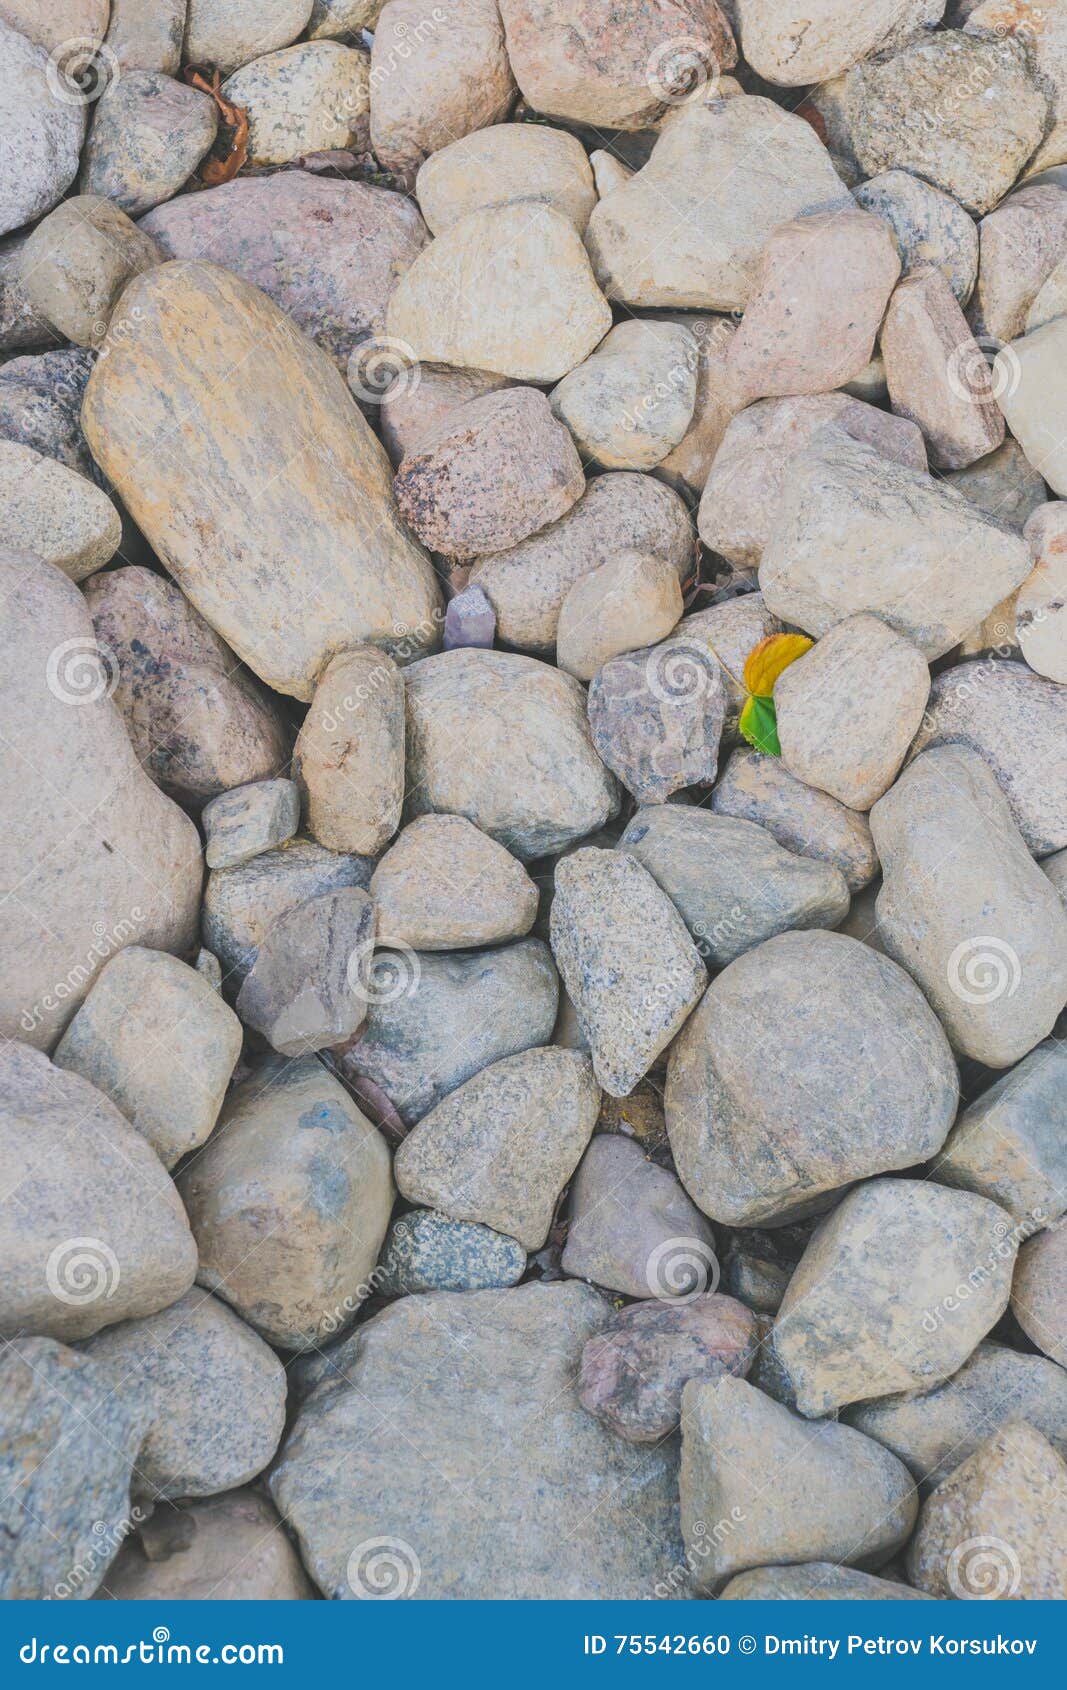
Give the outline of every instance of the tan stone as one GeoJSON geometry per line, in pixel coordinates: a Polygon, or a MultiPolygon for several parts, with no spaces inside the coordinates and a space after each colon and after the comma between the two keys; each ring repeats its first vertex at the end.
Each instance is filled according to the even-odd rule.
{"type": "Polygon", "coordinates": [[[311,9],[311,0],[187,0],[188,12],[185,41],[185,57],[189,62],[214,66],[223,71],[234,70],[240,65],[289,45],[307,24],[311,9]]]}
{"type": "Polygon", "coordinates": [[[758,74],[776,85],[795,86],[826,81],[849,69],[857,61],[891,49],[922,28],[939,22],[944,8],[942,0],[877,0],[859,7],[846,0],[739,0],[734,3],[745,59],[758,74]]]}
{"type": "Polygon", "coordinates": [[[245,112],[248,119],[248,163],[253,166],[283,165],[312,152],[348,147],[359,133],[359,121],[370,111],[370,59],[366,51],[346,47],[330,40],[302,43],[256,57],[223,82],[222,95],[245,112]]]}
{"type": "Polygon", "coordinates": [[[6,544],[37,556],[60,570],[76,583],[111,560],[122,539],[121,516],[106,494],[81,474],[17,441],[4,440],[0,442],[0,512],[6,544]]]}
{"type": "Polygon", "coordinates": [[[309,831],[318,842],[332,850],[374,855],[389,841],[399,825],[404,796],[404,686],[399,670],[388,654],[372,646],[362,646],[340,653],[326,666],[294,747],[293,774],[301,788],[309,831]]]}
{"type": "Polygon", "coordinates": [[[520,200],[547,204],[571,219],[580,235],[598,198],[589,161],[579,139],[565,131],[541,125],[505,123],[476,131],[433,153],[419,169],[415,191],[424,219],[435,236],[471,212],[520,200]]]}
{"type": "Polygon", "coordinates": [[[0,4],[0,18],[11,27],[50,52],[77,38],[98,43],[104,36],[108,21],[108,0],[50,0],[43,8],[39,0],[3,0],[0,4]]]}
{"type": "Polygon", "coordinates": [[[682,440],[691,423],[696,399],[698,352],[696,339],[680,324],[631,319],[614,327],[593,354],[564,378],[550,395],[553,410],[567,425],[584,458],[608,468],[646,470],[654,467],[682,440]]]}
{"type": "Polygon", "coordinates": [[[1067,354],[1067,317],[1057,317],[999,350],[993,365],[993,379],[1007,423],[1030,462],[1060,498],[1067,495],[1067,376],[1064,371],[1067,354]]]}
{"type": "Polygon", "coordinates": [[[1024,1333],[1043,1353],[1063,1367],[1067,1367],[1067,1311],[1065,1307],[1065,1289],[1067,1285],[1067,1228],[1061,1220],[1027,1242],[1020,1251],[1012,1287],[1011,1303],[1012,1311],[1024,1333]]]}
{"type": "Polygon", "coordinates": [[[218,1600],[310,1600],[317,1596],[270,1500],[253,1490],[240,1490],[195,1502],[180,1512],[173,1549],[162,1561],[148,1557],[137,1536],[128,1537],[107,1572],[98,1598],[122,1601],[218,1600]]]}
{"type": "Polygon", "coordinates": [[[525,935],[533,925],[538,909],[538,888],[517,859],[462,816],[424,815],[409,823],[382,857],[371,879],[370,892],[378,912],[380,942],[398,941],[417,950],[432,951],[481,946],[525,935]]]}
{"type": "Polygon", "coordinates": [[[682,615],[683,601],[677,573],[666,559],[640,553],[624,552],[581,577],[570,589],[561,607],[557,632],[557,662],[560,669],[586,682],[610,659],[650,641],[657,641],[669,635],[682,615]]]}
{"type": "Polygon", "coordinates": [[[761,824],[785,848],[800,855],[828,862],[839,868],[853,894],[869,883],[877,873],[878,863],[866,817],[791,776],[780,760],[743,747],[733,753],[713,790],[710,802],[712,812],[761,824]]]}
{"type": "Polygon", "coordinates": [[[1024,657],[1031,668],[1054,682],[1067,684],[1067,502],[1053,501],[1038,507],[1027,521],[1023,534],[1030,546],[1034,561],[1033,571],[1020,588],[1015,600],[1015,632],[1024,657]]]}
{"type": "Polygon", "coordinates": [[[730,342],[736,330],[736,324],[726,316],[686,314],[675,315],[670,320],[689,330],[697,344],[695,401],[690,424],[683,438],[655,467],[655,475],[694,502],[702,491],[727,426],[735,411],[736,401],[729,375],[728,356],[730,342]]]}
{"type": "Polygon", "coordinates": [[[496,0],[440,0],[428,18],[424,0],[387,0],[375,23],[371,63],[371,140],[375,156],[388,171],[413,174],[423,159],[469,133],[503,121],[516,93],[496,0]]]}
{"type": "Polygon", "coordinates": [[[1019,187],[979,222],[980,260],[977,283],[969,314],[976,333],[1002,343],[1020,336],[1030,326],[1027,321],[1029,310],[1062,255],[1067,235],[1067,190],[1048,184],[1019,187]]]}
{"type": "Polygon", "coordinates": [[[27,239],[21,255],[21,273],[25,294],[32,307],[67,339],[79,345],[98,346],[103,340],[119,297],[128,280],[162,261],[162,253],[150,235],[137,228],[118,206],[98,195],[82,194],[67,199],[36,226],[27,239]]]}
{"type": "Polygon", "coordinates": [[[1038,85],[1049,98],[1049,109],[1044,136],[1025,166],[1024,178],[1067,161],[1067,15],[1060,4],[1036,4],[1029,0],[983,0],[979,5],[966,5],[967,16],[964,26],[967,32],[1002,39],[1006,34],[1014,36],[1026,49],[1038,85]]]}
{"type": "MultiPolygon", "coordinates": [[[[469,401],[508,386],[507,378],[488,372],[453,368],[448,366],[418,363],[401,371],[382,397],[380,409],[381,437],[395,466],[415,449],[422,435],[437,427],[469,401]]],[[[353,359],[359,359],[359,347],[353,352],[353,359]]]]}
{"type": "Polygon", "coordinates": [[[916,422],[923,432],[931,465],[943,469],[961,469],[998,448],[1004,437],[1004,420],[996,402],[996,393],[982,348],[975,340],[947,281],[939,270],[928,268],[909,275],[893,292],[882,328],[881,345],[889,394],[894,412],[916,422]]]}

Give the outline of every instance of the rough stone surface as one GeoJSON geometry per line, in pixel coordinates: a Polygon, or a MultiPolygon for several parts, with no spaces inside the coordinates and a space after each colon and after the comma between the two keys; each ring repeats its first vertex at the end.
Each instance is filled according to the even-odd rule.
{"type": "Polygon", "coordinates": [[[306,901],[284,913],[268,930],[237,996],[237,1011],[243,1023],[261,1034],[278,1053],[295,1057],[348,1042],[364,1022],[370,985],[370,969],[377,913],[365,892],[349,886],[306,901]]]}
{"type": "Polygon", "coordinates": [[[970,314],[976,331],[996,342],[1010,341],[1027,330],[1029,309],[1062,255],[1067,233],[1067,190],[1048,184],[1020,187],[985,217],[979,225],[980,261],[977,284],[970,314]]]}
{"type": "Polygon", "coordinates": [[[136,1536],[126,1541],[108,1570],[99,1592],[99,1598],[129,1601],[206,1600],[314,1600],[315,1593],[269,1499],[253,1490],[240,1490],[195,1502],[180,1512],[177,1542],[165,1560],[150,1558],[136,1536]]]}
{"type": "Polygon", "coordinates": [[[939,270],[928,268],[913,273],[896,287],[882,326],[880,341],[888,390],[894,412],[917,423],[924,435],[931,465],[943,469],[962,469],[998,448],[1004,439],[1004,422],[983,350],[973,336],[949,284],[939,270]]]}
{"type": "Polygon", "coordinates": [[[648,1159],[639,1143],[618,1133],[601,1133],[594,1137],[581,1161],[571,1190],[568,1232],[560,1264],[567,1275],[591,1281],[610,1290],[638,1298],[688,1298],[713,1286],[717,1272],[714,1235],[707,1221],[688,1198],[673,1173],[648,1159]]]}
{"type": "Polygon", "coordinates": [[[75,178],[85,125],[85,107],[81,103],[64,100],[48,80],[49,53],[0,18],[0,104],[4,113],[4,139],[0,152],[0,235],[31,222],[55,206],[75,178]]]}
{"type": "Polygon", "coordinates": [[[442,147],[423,163],[416,179],[416,193],[422,214],[434,235],[438,235],[469,212],[517,200],[547,203],[571,219],[579,233],[583,232],[597,197],[589,161],[580,140],[562,130],[533,124],[498,124],[476,132],[442,147]]]}
{"type": "Polygon", "coordinates": [[[29,348],[53,344],[57,337],[51,326],[33,309],[22,282],[22,255],[29,236],[20,232],[0,239],[0,348],[7,354],[29,348]]]}
{"type": "Polygon", "coordinates": [[[1067,1051],[1060,1042],[1052,1038],[1036,1048],[964,1109],[933,1165],[937,1180],[982,1194],[1006,1209],[1016,1222],[1048,1226],[1067,1209],[1067,1051]]]}
{"type": "Polygon", "coordinates": [[[213,65],[224,71],[234,71],[238,66],[289,44],[302,32],[311,12],[311,0],[187,0],[188,16],[185,41],[185,57],[189,62],[213,65]]]}
{"type": "Polygon", "coordinates": [[[1055,891],[1031,857],[992,772],[976,752],[960,745],[940,745],[918,757],[871,812],[872,833],[885,878],[877,902],[878,930],[884,948],[918,980],[957,1050],[991,1067],[1007,1067],[1020,1059],[1049,1034],[1067,998],[1067,915],[1055,891]]]}
{"type": "Polygon", "coordinates": [[[410,822],[378,863],[369,886],[378,914],[379,933],[387,940],[398,941],[417,950],[434,951],[486,945],[525,935],[535,922],[538,905],[538,888],[517,859],[462,816],[426,815],[410,822]]]}
{"type": "Polygon", "coordinates": [[[1067,343],[1067,319],[1059,316],[999,350],[994,361],[993,378],[1007,423],[1029,461],[1059,497],[1067,496],[1067,449],[1063,443],[1067,427],[1067,383],[1062,379],[1064,348],[1067,343]]]}
{"type": "Polygon", "coordinates": [[[1011,1311],[1026,1335],[1047,1357],[1067,1368],[1067,1319],[1064,1294],[1067,1283],[1067,1227],[1060,1221],[1027,1242],[1021,1249],[1012,1288],[1011,1311]]]}
{"type": "Polygon", "coordinates": [[[836,866],[842,872],[850,892],[856,893],[874,879],[878,865],[867,819],[826,794],[795,779],[778,759],[744,748],[732,754],[710,797],[711,812],[760,824],[788,851],[836,866]]]}
{"type": "Polygon", "coordinates": [[[97,346],[102,342],[122,290],[132,277],[162,261],[160,251],[150,236],[137,228],[118,206],[98,196],[86,194],[67,199],[34,228],[22,249],[21,270],[25,295],[33,309],[67,339],[84,346],[97,346]]]}
{"type": "Polygon", "coordinates": [[[699,623],[700,617],[686,618],[673,635],[659,644],[613,658],[596,673],[589,688],[588,713],[592,740],[602,760],[640,803],[661,803],[682,787],[714,781],[726,706],[724,677],[699,630],[688,625],[699,623]]]}
{"type": "Polygon", "coordinates": [[[297,833],[300,820],[300,794],[295,783],[285,778],[242,785],[224,792],[205,806],[202,817],[206,840],[205,859],[209,869],[232,867],[249,861],[254,857],[285,843],[297,833]]]}
{"type": "Polygon", "coordinates": [[[496,629],[496,616],[491,603],[480,585],[469,584],[449,601],[445,614],[443,647],[445,651],[463,647],[473,647],[481,649],[493,649],[496,629]]]}
{"type": "Polygon", "coordinates": [[[695,369],[696,387],[692,420],[682,440],[656,466],[654,474],[694,503],[699,498],[726,428],[736,408],[727,360],[730,342],[737,327],[732,318],[711,314],[682,313],[670,319],[686,329],[694,338],[697,348],[695,369]]]}
{"type": "Polygon", "coordinates": [[[217,129],[216,107],[208,95],[171,77],[148,71],[131,71],[116,78],[104,98],[97,102],[82,157],[80,193],[107,198],[130,217],[138,217],[171,197],[183,187],[214,143],[217,129]]]}
{"type": "Polygon", "coordinates": [[[381,437],[393,464],[398,466],[415,448],[422,435],[435,427],[468,401],[508,386],[507,378],[490,372],[452,368],[446,365],[417,363],[400,368],[382,395],[380,409],[381,437]]]}
{"type": "Polygon", "coordinates": [[[901,256],[904,276],[931,266],[943,274],[960,306],[966,305],[973,292],[978,269],[979,236],[973,220],[953,198],[907,170],[893,169],[873,177],[855,189],[857,204],[888,221],[893,230],[901,256]]]}
{"type": "Polygon", "coordinates": [[[222,86],[222,95],[246,113],[248,121],[248,162],[253,166],[283,165],[314,152],[347,147],[357,139],[370,108],[370,61],[367,52],[330,41],[311,41],[257,57],[230,76],[222,86]]]}
{"type": "Polygon", "coordinates": [[[697,389],[698,346],[694,337],[678,323],[629,319],[613,327],[590,357],[564,377],[551,395],[552,410],[565,421],[583,456],[607,468],[645,470],[655,467],[682,441],[692,421],[697,389]]]}
{"type": "Polygon", "coordinates": [[[388,171],[414,173],[424,158],[472,132],[499,123],[506,115],[516,92],[496,0],[440,0],[435,30],[428,30],[424,0],[388,0],[375,23],[371,63],[371,140],[375,156],[388,171]]]}
{"type": "Polygon", "coordinates": [[[607,662],[636,648],[669,635],[680,620],[684,606],[676,570],[667,559],[638,552],[623,552],[576,580],[561,605],[557,630],[557,663],[560,669],[588,683],[607,662]]]}
{"type": "Polygon", "coordinates": [[[739,957],[715,979],[670,1054],[666,1095],[667,1126],[679,1176],[704,1213],[732,1225],[750,1225],[811,1211],[815,1199],[861,1178],[920,1163],[941,1147],[955,1112],[958,1078],[945,1035],[919,991],[901,969],[863,944],[835,933],[783,933],[739,957]],[[765,1035],[774,1027],[773,1047],[765,1035]]]}
{"type": "Polygon", "coordinates": [[[118,548],[122,537],[121,517],[107,495],[83,476],[59,462],[15,440],[0,440],[0,512],[3,518],[6,543],[22,552],[29,552],[61,570],[73,581],[79,581],[108,562],[118,548]]]}
{"type": "Polygon", "coordinates": [[[527,1267],[527,1252],[517,1240],[477,1223],[455,1220],[430,1209],[414,1209],[392,1223],[375,1274],[378,1295],[393,1296],[435,1291],[473,1291],[508,1287],[520,1281],[527,1267]]]}
{"type": "Polygon", "coordinates": [[[197,971],[166,953],[129,945],[108,960],[55,1050],[56,1066],[81,1076],[112,1100],[169,1169],[209,1138],[242,1047],[242,1029],[235,1015],[197,971]]]}
{"type": "Polygon", "coordinates": [[[802,1413],[820,1416],[842,1405],[908,1390],[927,1389],[954,1374],[1001,1316],[1007,1304],[1018,1241],[1005,1211],[983,1197],[915,1179],[876,1179],[850,1192],[817,1230],[789,1284],[775,1323],[774,1347],[793,1385],[802,1413]]]}
{"type": "Polygon", "coordinates": [[[302,794],[309,833],[321,844],[333,850],[373,856],[382,850],[399,826],[404,799],[405,739],[404,685],[398,668],[387,653],[374,646],[357,646],[332,658],[323,672],[294,746],[293,773],[302,794]]]}
{"type": "Polygon", "coordinates": [[[1042,477],[1028,462],[1018,443],[1009,435],[997,450],[963,470],[948,473],[944,479],[989,516],[1017,530],[1022,530],[1030,515],[1047,500],[1047,491],[1042,477]]]}
{"type": "Polygon", "coordinates": [[[765,638],[784,631],[781,622],[767,610],[761,595],[756,591],[739,594],[686,617],[665,649],[669,650],[685,639],[691,649],[694,662],[705,664],[709,656],[725,690],[726,706],[723,728],[726,741],[740,741],[739,719],[748,695],[740,679],[748,654],[765,638]]]}
{"type": "Polygon", "coordinates": [[[1067,679],[1067,509],[1064,501],[1051,501],[1033,511],[1023,532],[1034,558],[1034,568],[1015,598],[1015,633],[1027,664],[1039,674],[1062,685],[1067,679]]]}
{"type": "Polygon", "coordinates": [[[745,59],[758,74],[773,83],[790,86],[826,81],[848,70],[856,62],[895,47],[922,28],[939,22],[945,5],[933,0],[877,0],[858,9],[845,0],[766,0],[735,0],[734,8],[745,59]]]}
{"type": "Polygon", "coordinates": [[[394,1195],[388,1147],[339,1084],[313,1056],[292,1062],[270,1056],[228,1097],[219,1126],[197,1156],[179,1175],[179,1187],[200,1252],[199,1283],[227,1302],[270,1344],[289,1351],[315,1347],[348,1324],[373,1287],[369,1280],[388,1226],[394,1195]]]}
{"type": "Polygon", "coordinates": [[[5,439],[18,441],[74,469],[99,485],[103,481],[81,429],[80,416],[83,395],[93,364],[92,354],[83,348],[68,348],[14,358],[0,368],[0,431],[5,439]]]}
{"type": "Polygon", "coordinates": [[[238,984],[251,967],[262,942],[273,924],[297,904],[347,886],[369,887],[374,861],[354,855],[335,853],[305,839],[298,839],[232,868],[210,872],[204,894],[202,930],[205,944],[218,956],[224,975],[236,975],[238,984]]]}
{"type": "MultiPolygon", "coordinates": [[[[180,66],[188,0],[111,0],[105,45],[114,55],[119,71],[144,70],[176,75],[180,66]]],[[[304,0],[279,0],[297,10],[304,0]]],[[[197,10],[205,11],[204,0],[200,0],[197,10]]]]}

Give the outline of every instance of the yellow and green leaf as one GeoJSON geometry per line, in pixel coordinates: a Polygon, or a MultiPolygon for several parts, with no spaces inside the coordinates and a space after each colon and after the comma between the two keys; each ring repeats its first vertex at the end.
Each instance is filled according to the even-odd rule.
{"type": "Polygon", "coordinates": [[[749,744],[759,751],[771,756],[780,756],[781,750],[777,732],[776,715],[773,699],[750,694],[741,712],[739,723],[740,732],[749,744]]]}
{"type": "Polygon", "coordinates": [[[748,655],[743,670],[743,682],[749,693],[759,698],[771,699],[776,680],[789,665],[808,651],[814,643],[809,637],[799,634],[783,633],[769,636],[758,643],[748,655]]]}

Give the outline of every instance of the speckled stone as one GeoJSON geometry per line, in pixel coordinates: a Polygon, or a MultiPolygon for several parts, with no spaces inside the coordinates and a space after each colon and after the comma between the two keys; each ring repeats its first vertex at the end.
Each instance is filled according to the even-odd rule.
{"type": "Polygon", "coordinates": [[[300,794],[295,783],[285,778],[246,784],[226,791],[208,803],[201,815],[206,837],[205,859],[209,869],[233,867],[249,861],[254,857],[285,843],[297,833],[300,820],[300,794]]]}
{"type": "Polygon", "coordinates": [[[15,440],[0,440],[0,505],[7,543],[18,550],[31,552],[63,571],[73,581],[79,582],[110,560],[122,541],[121,515],[106,494],[81,474],[15,440]]]}
{"type": "Polygon", "coordinates": [[[20,441],[45,456],[53,458],[100,485],[103,480],[81,428],[80,413],[84,393],[94,362],[91,351],[81,348],[66,348],[13,358],[0,367],[0,431],[5,439],[20,441]]]}
{"type": "Polygon", "coordinates": [[[979,233],[972,218],[951,196],[907,170],[893,169],[873,177],[854,189],[857,203],[889,223],[897,240],[905,276],[931,265],[942,273],[961,307],[967,304],[975,284],[979,255],[979,233]]]}
{"type": "Polygon", "coordinates": [[[67,199],[38,224],[27,239],[22,253],[21,269],[26,297],[33,308],[61,335],[79,345],[98,346],[105,337],[110,320],[124,286],[134,276],[162,261],[162,254],[150,235],[136,227],[120,208],[101,196],[82,194],[67,199]]]}
{"type": "Polygon", "coordinates": [[[712,1228],[687,1196],[672,1171],[648,1159],[640,1143],[619,1133],[601,1133],[592,1139],[575,1176],[570,1197],[568,1231],[561,1262],[564,1273],[636,1298],[688,1298],[715,1285],[718,1271],[712,1228]]]}
{"type": "Polygon", "coordinates": [[[443,644],[445,651],[461,647],[474,647],[491,649],[494,643],[496,627],[496,616],[491,603],[484,591],[476,582],[469,585],[450,600],[445,613],[443,644]]]}
{"type": "Polygon", "coordinates": [[[222,96],[245,111],[248,118],[248,163],[253,166],[283,165],[317,151],[348,148],[360,133],[360,119],[366,119],[370,109],[370,55],[362,48],[354,48],[331,41],[312,41],[257,55],[222,84],[222,96]]]}
{"type": "Polygon", "coordinates": [[[79,100],[64,99],[49,83],[49,52],[0,18],[0,94],[5,116],[5,148],[0,164],[0,235],[21,227],[49,211],[60,200],[76,175],[87,110],[79,100]]]}
{"type": "Polygon", "coordinates": [[[346,886],[369,887],[374,861],[356,855],[335,853],[305,839],[297,839],[232,868],[210,871],[205,888],[202,925],[204,943],[217,955],[225,976],[235,975],[238,986],[252,965],[268,930],[284,913],[304,901],[346,886]]]}
{"type": "Polygon", "coordinates": [[[1024,1333],[1043,1353],[1063,1367],[1067,1366],[1067,1229],[1062,1220],[1029,1240],[1020,1251],[1012,1288],[1011,1304],[1013,1313],[1024,1333]]]}
{"type": "Polygon", "coordinates": [[[710,807],[714,814],[735,817],[761,825],[788,851],[838,867],[853,894],[871,882],[879,868],[866,816],[846,807],[831,796],[796,779],[777,758],[744,748],[733,752],[711,794],[710,807]]]}
{"type": "Polygon", "coordinates": [[[960,1116],[932,1167],[938,1181],[982,1194],[1004,1207],[1016,1221],[1048,1226],[1067,1209],[1067,1048],[1054,1038],[1039,1045],[970,1104],[960,1116]]]}
{"type": "Polygon", "coordinates": [[[597,671],[590,684],[587,707],[592,740],[601,759],[639,803],[661,803],[683,787],[713,782],[717,771],[720,740],[726,713],[726,686],[720,667],[699,628],[689,626],[698,618],[686,618],[665,641],[612,658],[597,671]]]}
{"type": "Polygon", "coordinates": [[[518,1240],[477,1223],[451,1219],[432,1209],[415,1209],[392,1223],[375,1274],[376,1293],[385,1297],[436,1291],[473,1291],[509,1287],[521,1280],[527,1265],[527,1253],[518,1240]]]}
{"type": "Polygon", "coordinates": [[[104,196],[134,219],[173,196],[184,186],[214,142],[217,129],[216,107],[210,96],[169,76],[149,71],[130,71],[116,78],[107,95],[93,106],[93,120],[82,156],[80,193],[104,196]]]}
{"type": "Polygon", "coordinates": [[[523,936],[534,924],[538,907],[538,888],[519,861],[462,816],[427,815],[410,822],[379,862],[371,881],[371,894],[378,910],[381,942],[398,941],[417,950],[436,951],[478,946],[523,936]]]}

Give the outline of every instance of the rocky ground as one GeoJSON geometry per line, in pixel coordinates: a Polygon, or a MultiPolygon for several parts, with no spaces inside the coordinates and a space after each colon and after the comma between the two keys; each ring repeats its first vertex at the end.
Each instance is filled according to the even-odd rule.
{"type": "Polygon", "coordinates": [[[1067,0],[356,0],[0,0],[0,886],[0,1595],[6,1597],[1030,1599],[1067,1596],[1067,0]]]}

